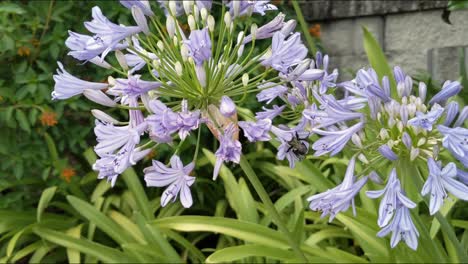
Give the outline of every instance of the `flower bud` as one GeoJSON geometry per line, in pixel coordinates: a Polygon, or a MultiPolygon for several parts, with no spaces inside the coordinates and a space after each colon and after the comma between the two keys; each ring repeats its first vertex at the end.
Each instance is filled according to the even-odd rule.
{"type": "Polygon", "coordinates": [[[92,115],[97,119],[105,123],[118,124],[122,122],[120,122],[109,115],[102,111],[97,109],[92,109],[94,110],[91,110],[92,115]]]}
{"type": "Polygon", "coordinates": [[[400,114],[401,120],[403,124],[404,125],[406,126],[408,119],[408,112],[407,105],[402,105],[400,109],[400,114]]]}
{"type": "Polygon", "coordinates": [[[236,114],[236,106],[234,102],[230,98],[226,96],[222,96],[219,109],[220,109],[220,112],[226,117],[230,117],[236,114]]]}
{"type": "Polygon", "coordinates": [[[164,51],[164,44],[160,39],[157,43],[157,46],[160,51],[164,51]]]}
{"type": "Polygon", "coordinates": [[[201,65],[195,67],[195,71],[200,84],[203,88],[206,87],[206,73],[204,67],[201,65]]]}
{"type": "Polygon", "coordinates": [[[181,55],[184,62],[188,60],[187,59],[189,58],[189,51],[186,45],[184,43],[181,47],[181,55]]]}
{"type": "Polygon", "coordinates": [[[392,161],[394,161],[398,159],[398,157],[388,145],[384,144],[378,148],[379,152],[386,158],[392,161]]]}
{"type": "Polygon", "coordinates": [[[286,36],[288,36],[295,28],[297,24],[298,23],[294,20],[292,19],[288,21],[282,26],[281,33],[286,36]]]}
{"type": "Polygon", "coordinates": [[[208,28],[210,32],[213,32],[215,27],[215,21],[213,16],[211,15],[209,15],[207,21],[208,28]]]}
{"type": "Polygon", "coordinates": [[[369,164],[369,162],[367,158],[362,153],[358,155],[358,159],[363,163],[365,164],[369,164]]]}
{"type": "Polygon", "coordinates": [[[243,42],[244,36],[244,32],[242,31],[240,31],[237,37],[237,45],[241,44],[242,40],[243,42]]]}
{"type": "Polygon", "coordinates": [[[256,35],[257,35],[258,28],[257,24],[253,23],[251,26],[251,30],[250,28],[252,39],[256,39],[256,35]]]}
{"type": "Polygon", "coordinates": [[[232,4],[234,17],[238,17],[240,12],[240,7],[241,1],[233,1],[232,4]]]}
{"type": "Polygon", "coordinates": [[[450,126],[450,125],[453,121],[458,113],[459,109],[459,106],[457,102],[453,101],[446,106],[446,116],[445,120],[443,124],[445,126],[450,126]]]}
{"type": "Polygon", "coordinates": [[[424,82],[420,82],[419,85],[418,90],[419,88],[419,98],[421,98],[422,102],[424,102],[426,98],[427,91],[427,87],[425,83],[424,82]]]}
{"type": "Polygon", "coordinates": [[[237,56],[240,57],[242,56],[244,49],[244,45],[241,45],[238,50],[237,52],[237,56]]]}
{"type": "Polygon", "coordinates": [[[410,152],[410,160],[413,161],[418,157],[420,151],[419,148],[412,148],[410,152]]]}
{"type": "Polygon", "coordinates": [[[194,17],[191,15],[189,15],[188,18],[188,24],[190,28],[191,31],[196,30],[196,23],[194,17]]]}
{"type": "Polygon", "coordinates": [[[173,37],[175,34],[175,21],[173,17],[172,16],[168,16],[166,19],[166,28],[168,33],[170,37],[173,37]]]}
{"type": "Polygon", "coordinates": [[[180,42],[178,38],[176,37],[178,36],[173,36],[173,43],[175,47],[178,47],[180,42]]]}
{"type": "Polygon", "coordinates": [[[194,5],[193,10],[194,8],[194,14],[193,12],[194,18],[194,19],[197,23],[199,20],[199,9],[197,5],[194,5]]]}
{"type": "MultiPolygon", "coordinates": [[[[226,26],[227,27],[229,28],[231,24],[232,20],[231,16],[229,12],[226,12],[224,16],[224,22],[226,26]]],[[[237,2],[239,1],[236,1],[233,3],[237,2]]]]}
{"type": "Polygon", "coordinates": [[[178,60],[175,64],[175,70],[178,76],[182,76],[183,74],[183,69],[181,64],[178,60]]]}
{"type": "Polygon", "coordinates": [[[86,89],[83,91],[83,95],[90,100],[96,103],[106,106],[110,107],[114,107],[118,104],[111,99],[104,93],[100,90],[86,89]]]}
{"type": "Polygon", "coordinates": [[[362,149],[363,147],[362,142],[360,137],[359,137],[356,133],[352,135],[351,139],[354,144],[359,148],[362,149]]]}
{"type": "Polygon", "coordinates": [[[248,73],[244,73],[242,76],[242,82],[243,86],[247,86],[249,82],[249,77],[248,73]]]}
{"type": "Polygon", "coordinates": [[[126,71],[127,71],[129,67],[128,66],[126,59],[124,55],[120,50],[116,50],[115,53],[116,58],[119,64],[125,72],[126,71]]]}
{"type": "Polygon", "coordinates": [[[160,60],[158,59],[154,60],[152,62],[153,67],[157,69],[160,67],[160,60]]]}
{"type": "Polygon", "coordinates": [[[177,11],[177,6],[175,1],[172,0],[168,2],[170,3],[168,4],[170,12],[171,12],[171,15],[176,15],[177,11]]]}
{"type": "Polygon", "coordinates": [[[183,7],[186,14],[187,15],[191,14],[193,5],[195,3],[192,1],[186,0],[184,1],[183,2],[183,7]]]}
{"type": "Polygon", "coordinates": [[[419,139],[417,143],[418,148],[419,147],[425,144],[426,142],[426,138],[423,137],[419,139]]]}
{"type": "Polygon", "coordinates": [[[468,106],[465,106],[460,113],[458,117],[453,126],[453,127],[457,127],[462,126],[465,122],[468,116],[468,106]]]}
{"type": "Polygon", "coordinates": [[[432,97],[432,99],[427,103],[430,105],[436,103],[443,102],[450,98],[451,97],[456,95],[461,91],[462,87],[458,81],[446,81],[443,85],[442,90],[432,97]]]}
{"type": "Polygon", "coordinates": [[[200,11],[200,14],[202,21],[206,21],[207,17],[208,17],[208,13],[207,9],[203,7],[200,11]]]}
{"type": "Polygon", "coordinates": [[[382,128],[379,133],[380,137],[382,140],[387,140],[385,139],[389,138],[389,135],[387,130],[383,128],[382,128]]]}
{"type": "Polygon", "coordinates": [[[370,180],[374,182],[375,183],[379,184],[383,184],[384,183],[380,176],[374,171],[372,171],[368,176],[370,180]]]}
{"type": "Polygon", "coordinates": [[[411,138],[407,132],[404,132],[402,137],[402,141],[407,148],[410,149],[411,149],[412,145],[412,142],[411,138]]]}
{"type": "Polygon", "coordinates": [[[116,82],[114,77],[110,76],[108,76],[108,80],[107,81],[110,87],[111,86],[115,86],[116,82]]]}
{"type": "Polygon", "coordinates": [[[396,124],[399,131],[402,132],[404,127],[404,126],[402,122],[402,121],[399,120],[396,124]]]}
{"type": "Polygon", "coordinates": [[[147,35],[151,34],[150,33],[146,17],[144,14],[142,9],[134,5],[133,5],[131,9],[133,18],[142,31],[147,35]]]}

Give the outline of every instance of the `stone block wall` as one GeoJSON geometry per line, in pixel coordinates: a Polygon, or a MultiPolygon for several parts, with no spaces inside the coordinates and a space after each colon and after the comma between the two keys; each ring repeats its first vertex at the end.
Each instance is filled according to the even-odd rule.
{"type": "Polygon", "coordinates": [[[422,72],[427,72],[440,81],[459,78],[460,50],[464,48],[468,52],[468,10],[455,11],[450,14],[451,25],[444,22],[441,17],[443,9],[447,5],[447,1],[423,1],[419,0],[407,1],[403,0],[395,1],[320,0],[302,2],[305,19],[311,23],[319,23],[321,27],[321,37],[323,46],[330,57],[332,67],[336,67],[340,69],[343,78],[350,78],[352,71],[369,65],[364,51],[362,37],[362,26],[366,26],[382,46],[391,66],[400,65],[407,72],[412,75],[422,72]]]}

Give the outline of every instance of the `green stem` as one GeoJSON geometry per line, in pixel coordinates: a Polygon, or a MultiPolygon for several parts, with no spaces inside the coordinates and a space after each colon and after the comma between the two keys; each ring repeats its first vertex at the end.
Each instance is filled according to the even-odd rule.
{"type": "Polygon", "coordinates": [[[247,160],[242,154],[240,164],[241,167],[256,191],[275,223],[283,234],[285,235],[291,247],[296,254],[303,263],[307,263],[308,261],[304,254],[300,249],[300,247],[297,242],[296,242],[287,228],[281,217],[259,179],[247,160]]]}
{"type": "Polygon", "coordinates": [[[314,55],[317,51],[317,48],[313,40],[308,31],[308,27],[303,16],[301,9],[297,1],[298,0],[293,0],[292,3],[294,10],[295,10],[297,19],[300,25],[304,35],[306,39],[306,41],[309,47],[309,49],[314,55]]]}

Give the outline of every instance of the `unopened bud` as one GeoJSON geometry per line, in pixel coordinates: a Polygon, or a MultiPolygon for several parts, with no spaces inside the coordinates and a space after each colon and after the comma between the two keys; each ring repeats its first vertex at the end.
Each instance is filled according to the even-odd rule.
{"type": "Polygon", "coordinates": [[[197,5],[194,5],[193,10],[194,8],[194,13],[193,13],[195,21],[198,22],[199,20],[199,9],[197,5]]]}
{"type": "Polygon", "coordinates": [[[164,44],[160,39],[157,43],[157,46],[160,51],[164,51],[164,44]]]}
{"type": "Polygon", "coordinates": [[[238,50],[237,52],[237,56],[240,57],[242,56],[244,49],[244,45],[241,45],[238,50]]]}
{"type": "Polygon", "coordinates": [[[193,1],[190,1],[187,0],[183,1],[183,7],[186,14],[187,15],[191,14],[193,5],[194,4],[193,1]]]}
{"type": "Polygon", "coordinates": [[[288,36],[295,28],[297,24],[297,23],[294,19],[287,21],[283,26],[281,30],[281,33],[286,36],[288,36]]]}
{"type": "Polygon", "coordinates": [[[412,148],[410,152],[410,160],[413,161],[418,157],[420,151],[419,148],[412,148]]]}
{"type": "Polygon", "coordinates": [[[110,87],[115,86],[116,82],[114,77],[110,76],[109,75],[107,81],[110,87]]]}
{"type": "Polygon", "coordinates": [[[251,32],[252,39],[256,39],[256,35],[258,30],[258,28],[257,24],[253,23],[251,26],[250,32],[251,32]]]}
{"type": "Polygon", "coordinates": [[[175,47],[179,46],[179,42],[180,42],[178,38],[176,37],[178,36],[174,36],[173,39],[173,43],[175,47]]]}
{"type": "MultiPolygon", "coordinates": [[[[226,12],[224,16],[224,22],[226,26],[227,27],[229,28],[231,24],[232,20],[231,16],[229,12],[226,12]]],[[[237,2],[239,1],[236,1],[233,3],[237,2]]]]}
{"type": "Polygon", "coordinates": [[[187,61],[187,60],[189,56],[189,51],[186,45],[184,43],[181,47],[181,55],[183,60],[186,61],[187,61]]]}
{"type": "Polygon", "coordinates": [[[240,12],[240,9],[241,1],[233,1],[232,4],[234,17],[238,17],[240,12]]]}
{"type": "Polygon", "coordinates": [[[172,16],[168,16],[166,20],[166,28],[168,33],[170,37],[173,37],[175,34],[175,21],[173,17],[172,16]]]}
{"type": "Polygon", "coordinates": [[[351,139],[354,144],[359,148],[362,149],[363,147],[362,142],[360,137],[359,137],[356,133],[352,135],[351,139]]]}
{"type": "Polygon", "coordinates": [[[419,98],[421,98],[422,102],[424,102],[426,98],[427,88],[426,84],[422,82],[420,82],[419,85],[419,98]]]}
{"type": "Polygon", "coordinates": [[[426,142],[426,138],[423,137],[419,139],[417,143],[418,148],[419,147],[425,144],[426,142]]]}
{"type": "Polygon", "coordinates": [[[404,127],[403,122],[399,120],[397,123],[397,127],[400,132],[402,132],[404,127]]]}
{"type": "Polygon", "coordinates": [[[168,2],[170,3],[168,4],[170,12],[171,12],[171,15],[176,15],[177,11],[177,5],[175,1],[172,0],[168,2]]]}
{"type": "Polygon", "coordinates": [[[188,24],[190,28],[191,31],[196,30],[196,25],[194,17],[191,15],[189,15],[188,18],[188,24]]]}
{"type": "Polygon", "coordinates": [[[206,21],[207,17],[208,17],[208,13],[207,9],[203,7],[200,11],[200,14],[202,21],[206,21]]]}
{"type": "Polygon", "coordinates": [[[120,50],[116,50],[115,53],[116,58],[120,66],[121,66],[124,71],[128,70],[128,68],[129,68],[124,55],[120,50]]]}
{"type": "Polygon", "coordinates": [[[363,163],[365,164],[369,164],[369,162],[367,158],[362,153],[358,155],[358,159],[363,163]]]}
{"type": "Polygon", "coordinates": [[[242,31],[240,31],[237,38],[237,45],[238,45],[243,41],[244,37],[244,32],[242,31]]]}
{"type": "Polygon", "coordinates": [[[92,109],[94,110],[91,110],[92,115],[97,119],[106,123],[117,124],[121,123],[120,122],[109,115],[102,111],[97,109],[92,109]]]}
{"type": "Polygon", "coordinates": [[[227,96],[222,96],[219,109],[220,109],[220,112],[226,117],[230,117],[236,114],[236,106],[234,102],[227,96]]]}
{"type": "Polygon", "coordinates": [[[389,138],[389,135],[387,130],[383,128],[382,128],[379,133],[380,137],[382,140],[387,140],[385,139],[389,138]]]}
{"type": "Polygon", "coordinates": [[[152,62],[153,67],[157,69],[160,67],[160,60],[158,59],[154,60],[152,62]]]}
{"type": "Polygon", "coordinates": [[[210,32],[213,32],[215,27],[215,21],[213,16],[211,15],[209,15],[207,21],[208,28],[210,32]]]}
{"type": "Polygon", "coordinates": [[[249,77],[248,73],[244,73],[242,76],[242,82],[243,86],[247,86],[249,82],[249,77]]]}
{"type": "Polygon", "coordinates": [[[83,95],[90,100],[99,104],[110,107],[114,107],[118,104],[111,99],[104,93],[100,90],[86,89],[83,91],[83,95]]]}
{"type": "Polygon", "coordinates": [[[178,76],[182,76],[183,74],[183,69],[181,64],[178,60],[175,64],[175,70],[178,76]]]}

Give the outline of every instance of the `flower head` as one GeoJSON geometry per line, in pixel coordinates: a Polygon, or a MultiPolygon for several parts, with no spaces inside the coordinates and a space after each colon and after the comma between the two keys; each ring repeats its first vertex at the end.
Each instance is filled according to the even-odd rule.
{"type": "Polygon", "coordinates": [[[239,164],[241,154],[242,146],[240,142],[234,138],[235,133],[239,130],[231,122],[226,128],[223,135],[220,135],[219,142],[220,140],[220,145],[218,149],[215,154],[216,158],[216,162],[215,167],[213,173],[213,179],[216,179],[219,173],[220,168],[223,162],[227,161],[231,161],[239,164]]]}

